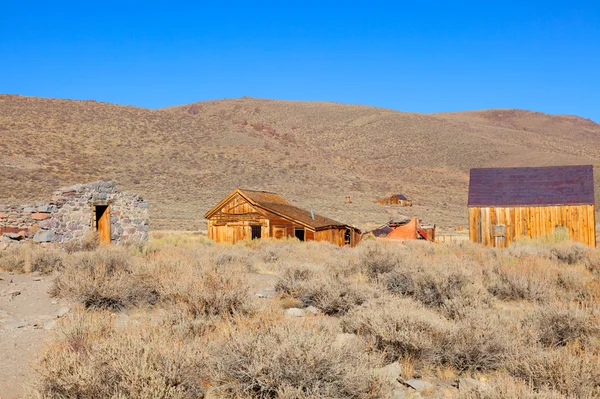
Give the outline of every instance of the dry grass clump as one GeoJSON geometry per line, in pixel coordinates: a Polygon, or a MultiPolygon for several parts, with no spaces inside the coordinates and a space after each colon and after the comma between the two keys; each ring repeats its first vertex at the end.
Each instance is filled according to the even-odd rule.
{"type": "Polygon", "coordinates": [[[191,341],[182,345],[166,326],[157,325],[146,319],[138,325],[129,325],[127,329],[114,329],[111,314],[104,312],[76,312],[69,320],[60,325],[52,345],[47,350],[37,367],[38,375],[32,386],[32,396],[41,398],[180,398],[201,397],[205,391],[199,370],[204,362],[202,348],[191,341]]]}
{"type": "Polygon", "coordinates": [[[518,258],[531,257],[537,257],[552,260],[556,260],[561,263],[572,265],[582,262],[590,249],[581,244],[572,242],[568,240],[568,235],[565,236],[559,233],[558,235],[536,240],[526,239],[517,240],[514,244],[510,246],[508,250],[509,254],[518,258]]]}
{"type": "Polygon", "coordinates": [[[531,385],[503,374],[498,376],[491,381],[478,384],[467,388],[461,389],[457,399],[564,399],[564,396],[558,392],[542,388],[534,389],[531,385]]]}
{"type": "Polygon", "coordinates": [[[96,251],[75,253],[71,255],[63,272],[55,278],[52,290],[52,295],[75,299],[88,308],[103,308],[119,310],[129,306],[157,303],[158,294],[154,286],[154,279],[152,275],[134,266],[133,257],[127,248],[102,248],[96,251]]]}
{"type": "Polygon", "coordinates": [[[536,389],[551,389],[559,392],[568,397],[579,398],[593,398],[600,397],[600,358],[596,355],[582,351],[580,347],[572,346],[570,347],[562,347],[550,350],[541,350],[537,348],[522,351],[507,363],[507,368],[511,375],[530,384],[536,389]]]}
{"type": "Polygon", "coordinates": [[[376,348],[384,352],[390,362],[400,358],[409,358],[419,361],[423,364],[429,363],[436,364],[440,362],[439,346],[444,336],[451,331],[451,323],[434,311],[427,308],[410,298],[392,298],[386,297],[352,310],[342,320],[342,326],[345,332],[355,333],[372,339],[376,348]]]}
{"type": "Polygon", "coordinates": [[[24,244],[13,247],[6,251],[0,251],[0,270],[5,272],[22,273],[38,272],[44,274],[49,274],[55,271],[59,271],[63,268],[65,260],[65,252],[56,248],[47,248],[24,244]]]}
{"type": "Polygon", "coordinates": [[[554,284],[555,278],[553,274],[552,266],[542,259],[536,258],[528,258],[526,259],[502,264],[493,269],[495,277],[488,287],[489,292],[495,296],[503,300],[511,300],[548,301],[553,299],[556,294],[554,284]]]}
{"type": "Polygon", "coordinates": [[[252,310],[249,300],[249,290],[247,282],[244,278],[243,265],[236,265],[232,257],[226,256],[206,257],[203,262],[198,262],[195,254],[171,250],[165,250],[147,260],[142,260],[142,269],[151,270],[155,280],[155,288],[163,303],[177,304],[186,308],[189,315],[193,317],[208,316],[223,314],[248,313],[252,310]]]}
{"type": "Polygon", "coordinates": [[[374,345],[388,355],[388,360],[394,360],[398,358],[408,358],[419,362],[421,366],[426,365],[449,365],[459,372],[468,371],[493,370],[499,367],[509,354],[510,338],[499,323],[490,318],[478,314],[457,322],[449,321],[435,311],[426,308],[409,298],[383,298],[351,311],[341,322],[345,331],[364,335],[373,339],[374,345]]]}
{"type": "Polygon", "coordinates": [[[577,306],[554,305],[550,305],[542,306],[530,312],[524,323],[535,331],[535,338],[541,345],[552,348],[553,347],[564,346],[577,342],[584,345],[589,344],[591,340],[600,338],[600,319],[597,314],[593,309],[583,309],[577,306]]]}
{"type": "Polygon", "coordinates": [[[340,315],[344,314],[354,307],[364,303],[373,296],[373,289],[367,285],[354,281],[337,274],[326,271],[317,271],[303,265],[289,265],[282,273],[276,285],[277,291],[299,300],[303,306],[315,306],[328,315],[340,315]]]}
{"type": "Polygon", "coordinates": [[[157,253],[144,256],[136,255],[132,249],[124,247],[102,247],[92,252],[80,252],[70,255],[64,271],[55,279],[52,294],[56,296],[72,298],[90,308],[105,308],[117,310],[140,305],[153,305],[159,302],[180,305],[186,308],[189,316],[196,317],[250,311],[248,300],[248,287],[241,274],[229,261],[220,264],[212,256],[206,256],[203,263],[197,261],[197,253],[178,249],[165,249],[157,253]]]}
{"type": "Polygon", "coordinates": [[[292,320],[263,321],[235,328],[226,340],[215,342],[212,346],[212,382],[217,393],[226,397],[259,398],[385,398],[389,390],[384,381],[379,381],[369,370],[381,366],[381,356],[366,353],[361,345],[350,345],[344,346],[334,345],[335,333],[331,329],[317,323],[305,323],[292,320]]]}

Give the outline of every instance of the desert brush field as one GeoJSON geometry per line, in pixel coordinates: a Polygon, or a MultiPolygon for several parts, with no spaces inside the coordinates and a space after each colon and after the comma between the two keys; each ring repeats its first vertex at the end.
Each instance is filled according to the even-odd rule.
{"type": "MultiPolygon", "coordinates": [[[[433,244],[422,241],[399,243],[365,240],[357,248],[337,247],[326,243],[279,240],[246,241],[233,245],[216,245],[201,235],[181,232],[155,232],[146,247],[99,246],[91,236],[81,245],[62,249],[20,245],[0,252],[1,283],[32,275],[47,281],[48,300],[70,303],[69,311],[53,321],[51,328],[38,330],[34,325],[17,328],[23,335],[43,331],[35,351],[26,355],[32,369],[12,394],[38,398],[431,398],[501,399],[510,398],[591,398],[600,397],[600,252],[554,237],[541,241],[522,241],[504,251],[468,244],[433,244]]],[[[9,302],[16,304],[27,295],[17,295],[9,302]]],[[[12,393],[6,386],[0,386],[0,395],[12,393]]]]}

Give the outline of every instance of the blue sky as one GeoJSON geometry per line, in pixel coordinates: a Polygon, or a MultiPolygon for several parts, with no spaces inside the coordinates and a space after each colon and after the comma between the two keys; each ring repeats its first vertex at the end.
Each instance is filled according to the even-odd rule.
{"type": "Polygon", "coordinates": [[[415,1],[388,2],[282,2],[201,2],[88,2],[50,1],[38,2],[3,2],[0,6],[0,93],[76,99],[87,99],[155,108],[204,100],[245,96],[297,100],[320,100],[380,106],[404,111],[433,112],[496,108],[521,108],[551,113],[574,114],[600,122],[600,1],[415,1]]]}

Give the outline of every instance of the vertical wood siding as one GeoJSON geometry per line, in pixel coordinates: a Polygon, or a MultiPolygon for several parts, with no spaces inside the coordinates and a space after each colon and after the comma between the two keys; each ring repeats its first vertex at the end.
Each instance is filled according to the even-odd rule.
{"type": "Polygon", "coordinates": [[[540,238],[555,234],[558,228],[564,228],[568,233],[571,240],[592,247],[596,247],[595,218],[595,205],[566,205],[562,206],[503,207],[469,207],[469,235],[472,242],[480,243],[486,246],[493,246],[501,248],[509,246],[514,240],[525,237],[532,238],[540,238]]]}

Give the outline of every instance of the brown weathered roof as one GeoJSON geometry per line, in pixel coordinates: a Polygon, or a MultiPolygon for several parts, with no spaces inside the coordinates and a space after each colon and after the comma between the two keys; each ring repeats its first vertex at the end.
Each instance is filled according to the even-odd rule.
{"type": "Polygon", "coordinates": [[[278,194],[263,191],[259,191],[244,189],[236,189],[216,206],[204,215],[208,218],[234,195],[238,193],[248,200],[253,205],[276,214],[282,217],[299,223],[313,229],[318,230],[331,226],[337,226],[344,227],[348,225],[320,215],[315,213],[313,219],[310,212],[292,205],[286,200],[278,194]]]}
{"type": "Polygon", "coordinates": [[[346,224],[337,221],[314,213],[315,219],[312,219],[310,212],[292,205],[280,195],[268,192],[239,189],[241,193],[257,206],[277,214],[283,217],[294,220],[314,229],[318,229],[330,226],[346,226],[346,224]]]}
{"type": "Polygon", "coordinates": [[[592,165],[577,166],[528,167],[520,168],[497,168],[471,169],[470,177],[468,206],[534,206],[594,204],[594,182],[592,165]]]}

